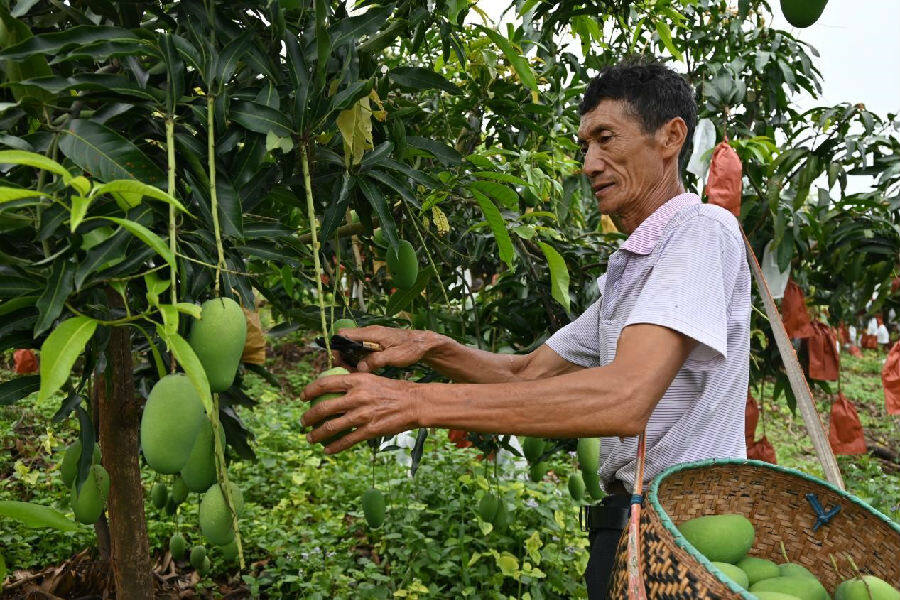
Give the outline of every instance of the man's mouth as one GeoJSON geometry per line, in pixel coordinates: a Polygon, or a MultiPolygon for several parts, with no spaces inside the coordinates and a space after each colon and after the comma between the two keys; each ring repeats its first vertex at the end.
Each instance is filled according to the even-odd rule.
{"type": "Polygon", "coordinates": [[[605,183],[592,186],[592,190],[593,190],[596,196],[600,196],[611,187],[616,184],[612,182],[607,182],[609,183],[605,183]]]}

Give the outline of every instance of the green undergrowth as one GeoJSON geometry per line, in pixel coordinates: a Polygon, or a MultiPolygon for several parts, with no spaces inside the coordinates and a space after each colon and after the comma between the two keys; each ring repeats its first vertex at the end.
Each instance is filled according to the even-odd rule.
{"type": "MultiPolygon", "coordinates": [[[[256,463],[233,462],[228,473],[243,489],[247,509],[240,523],[248,565],[241,577],[254,596],[269,598],[524,598],[585,598],[581,576],[587,560],[586,539],[579,529],[577,508],[567,494],[565,482],[571,468],[570,456],[551,459],[551,472],[541,483],[528,482],[526,469],[510,463],[501,466],[499,480],[493,480],[492,467],[479,459],[477,450],[456,448],[441,430],[428,437],[419,471],[412,479],[397,454],[408,456],[409,449],[379,453],[374,463],[367,445],[327,458],[318,446],[309,446],[299,424],[305,405],[296,398],[312,376],[312,366],[303,361],[274,365],[282,380],[281,389],[247,374],[247,393],[260,402],[254,410],[238,409],[241,418],[255,433],[256,463]],[[501,534],[475,515],[481,495],[496,485],[514,516],[513,525],[501,534]],[[374,482],[388,497],[387,519],[381,528],[371,531],[363,520],[359,497],[374,482]]],[[[68,513],[68,491],[59,480],[58,466],[64,446],[75,437],[75,422],[49,424],[59,398],[38,405],[34,395],[17,406],[0,408],[0,499],[26,500],[52,505],[68,513]]],[[[73,533],[26,529],[4,519],[0,523],[0,548],[10,569],[35,569],[58,563],[95,542],[93,527],[81,526],[73,533]]],[[[883,357],[868,352],[862,360],[844,356],[843,392],[856,404],[868,436],[887,446],[899,439],[898,420],[885,414],[879,374],[883,357]]],[[[850,492],[900,520],[900,478],[878,459],[867,455],[838,458],[850,492]]],[[[774,444],[780,464],[822,476],[800,417],[793,417],[782,399],[774,407],[768,400],[764,428],[774,444]]],[[[169,535],[181,531],[191,545],[202,542],[197,524],[198,494],[192,494],[174,518],[147,504],[148,528],[155,559],[161,556],[169,535]]],[[[217,583],[237,571],[212,547],[213,572],[200,586],[217,597],[217,583]]],[[[822,391],[815,392],[825,426],[831,401],[822,391]]],[[[143,467],[145,491],[156,481],[172,482],[143,467]]],[[[772,398],[769,384],[764,397],[772,398]]]]}

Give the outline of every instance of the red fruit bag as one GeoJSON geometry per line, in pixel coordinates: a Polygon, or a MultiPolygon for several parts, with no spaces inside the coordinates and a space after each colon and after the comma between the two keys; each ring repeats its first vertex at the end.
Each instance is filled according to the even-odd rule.
{"type": "Polygon", "coordinates": [[[759,419],[759,408],[757,402],[748,391],[745,409],[745,438],[748,446],[750,446],[755,438],[755,434],[759,419]]]}
{"type": "Polygon", "coordinates": [[[14,352],[14,358],[15,372],[18,374],[27,374],[36,373],[38,370],[38,363],[37,358],[33,351],[29,349],[19,349],[14,352]]]}
{"type": "Polygon", "coordinates": [[[449,429],[448,432],[448,439],[455,444],[457,448],[467,448],[472,446],[473,444],[467,437],[468,432],[464,430],[449,429]]]}
{"type": "Polygon", "coordinates": [[[836,346],[836,340],[832,331],[826,324],[817,321],[812,323],[813,335],[806,339],[808,351],[808,372],[811,379],[827,381],[837,381],[840,364],[836,346]]]}
{"type": "Polygon", "coordinates": [[[882,378],[884,390],[885,403],[885,407],[888,413],[894,415],[900,415],[900,341],[891,348],[882,371],[882,378]]]}
{"type": "Polygon", "coordinates": [[[851,345],[848,350],[851,355],[857,358],[862,358],[863,355],[859,347],[855,346],[856,345],[851,345]]]}
{"type": "Polygon", "coordinates": [[[861,341],[861,347],[864,349],[877,349],[878,346],[877,341],[877,336],[868,334],[862,334],[861,341]]]}
{"type": "Polygon", "coordinates": [[[707,183],[705,190],[709,203],[723,207],[739,218],[741,210],[742,184],[742,164],[735,150],[730,146],[726,140],[718,144],[715,148],[712,155],[707,183]]]}
{"type": "Polygon", "coordinates": [[[748,458],[768,462],[772,464],[777,464],[776,454],[773,446],[768,440],[766,436],[764,436],[757,441],[748,444],[747,453],[748,458]]]}
{"type": "Polygon", "coordinates": [[[831,407],[829,439],[832,448],[835,454],[846,455],[863,454],[867,452],[862,426],[855,408],[842,392],[839,392],[831,407]]]}
{"type": "Polygon", "coordinates": [[[803,292],[797,284],[790,278],[785,290],[781,305],[782,317],[785,328],[789,338],[807,338],[814,334],[808,313],[803,292]]]}
{"type": "Polygon", "coordinates": [[[842,345],[853,343],[850,339],[849,331],[845,323],[841,322],[838,329],[838,338],[842,345]]]}

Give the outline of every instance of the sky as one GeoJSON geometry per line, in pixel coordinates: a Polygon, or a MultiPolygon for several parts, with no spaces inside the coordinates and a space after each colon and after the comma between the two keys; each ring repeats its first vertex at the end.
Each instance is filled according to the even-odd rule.
{"type": "MultiPolygon", "coordinates": [[[[769,0],[775,12],[774,27],[789,31],[797,37],[813,45],[821,54],[816,63],[823,75],[823,94],[817,102],[810,97],[797,97],[796,102],[802,109],[818,105],[831,105],[843,102],[864,103],[868,109],[883,116],[889,113],[900,113],[900,0],[831,0],[817,23],[806,29],[793,28],[785,21],[778,7],[778,0],[769,0]]],[[[478,6],[495,20],[510,4],[507,0],[479,0],[478,6]]],[[[515,15],[512,9],[504,21],[515,15]]]]}

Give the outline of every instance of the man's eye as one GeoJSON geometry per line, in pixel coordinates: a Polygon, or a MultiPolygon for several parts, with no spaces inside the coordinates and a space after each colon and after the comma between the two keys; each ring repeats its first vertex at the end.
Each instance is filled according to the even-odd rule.
{"type": "Polygon", "coordinates": [[[582,156],[586,155],[588,151],[588,145],[585,143],[580,143],[579,146],[579,150],[582,156]]]}
{"type": "Polygon", "coordinates": [[[604,143],[604,144],[608,142],[612,139],[612,135],[604,135],[599,138],[600,143],[604,143]]]}

